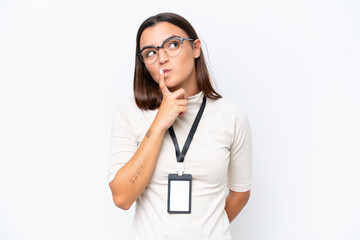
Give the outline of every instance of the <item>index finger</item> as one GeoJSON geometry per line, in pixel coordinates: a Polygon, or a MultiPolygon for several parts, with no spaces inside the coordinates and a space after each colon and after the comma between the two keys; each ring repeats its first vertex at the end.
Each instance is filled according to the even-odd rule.
{"type": "Polygon", "coordinates": [[[164,75],[163,71],[162,70],[161,68],[160,70],[159,85],[161,91],[164,97],[165,96],[170,95],[171,93],[165,84],[164,75]]]}

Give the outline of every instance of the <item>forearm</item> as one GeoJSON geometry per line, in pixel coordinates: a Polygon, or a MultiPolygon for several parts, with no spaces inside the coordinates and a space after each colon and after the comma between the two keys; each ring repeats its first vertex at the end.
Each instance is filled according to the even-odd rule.
{"type": "Polygon", "coordinates": [[[139,197],[146,187],[151,179],[155,168],[161,147],[165,131],[158,128],[153,124],[152,124],[142,141],[139,147],[131,159],[120,169],[119,169],[110,185],[113,197],[114,203],[119,207],[126,210],[129,209],[133,202],[139,197]]]}
{"type": "Polygon", "coordinates": [[[227,214],[230,223],[231,223],[241,211],[247,203],[249,199],[250,195],[250,190],[246,192],[234,192],[230,190],[228,195],[226,199],[225,210],[227,214]]]}

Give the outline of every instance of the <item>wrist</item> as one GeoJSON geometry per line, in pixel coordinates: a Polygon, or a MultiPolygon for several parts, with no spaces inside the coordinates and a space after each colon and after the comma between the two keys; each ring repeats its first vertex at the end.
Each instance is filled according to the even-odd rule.
{"type": "Polygon", "coordinates": [[[155,133],[153,134],[164,135],[167,129],[164,128],[160,126],[154,122],[151,126],[150,128],[151,132],[155,133]]]}

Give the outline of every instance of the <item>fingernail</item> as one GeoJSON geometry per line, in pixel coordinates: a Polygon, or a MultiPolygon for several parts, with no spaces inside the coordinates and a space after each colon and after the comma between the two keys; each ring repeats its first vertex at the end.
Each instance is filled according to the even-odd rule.
{"type": "Polygon", "coordinates": [[[164,70],[160,69],[160,75],[162,75],[163,71],[164,70]]]}

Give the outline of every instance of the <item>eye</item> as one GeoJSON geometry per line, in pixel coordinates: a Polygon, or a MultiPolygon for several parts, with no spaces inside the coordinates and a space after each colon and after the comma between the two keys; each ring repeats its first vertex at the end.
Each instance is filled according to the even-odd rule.
{"type": "Polygon", "coordinates": [[[176,40],[172,40],[174,41],[170,41],[169,46],[169,48],[177,48],[179,46],[179,42],[176,40]]]}
{"type": "Polygon", "coordinates": [[[154,55],[156,53],[153,51],[151,51],[147,53],[147,57],[150,57],[154,55]]]}
{"type": "Polygon", "coordinates": [[[143,53],[143,57],[146,58],[150,58],[156,55],[156,51],[153,49],[148,49],[150,50],[145,50],[143,53]]]}

